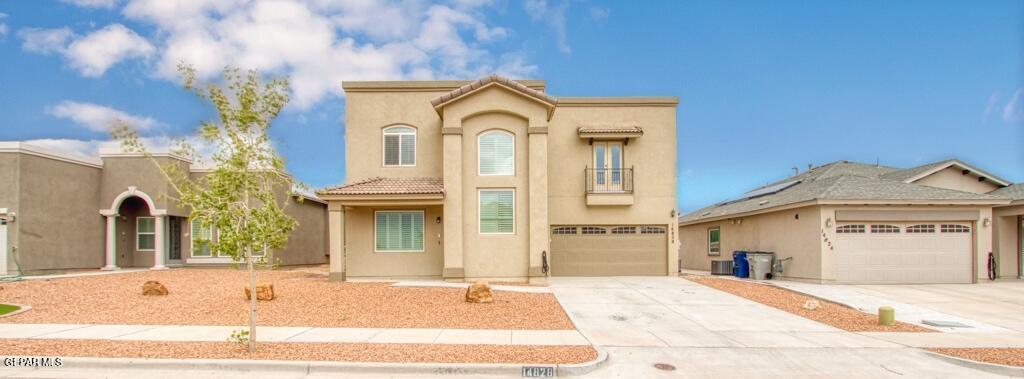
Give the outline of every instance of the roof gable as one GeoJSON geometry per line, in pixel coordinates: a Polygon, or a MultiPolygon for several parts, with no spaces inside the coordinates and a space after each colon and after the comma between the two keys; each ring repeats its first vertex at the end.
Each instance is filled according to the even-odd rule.
{"type": "Polygon", "coordinates": [[[496,87],[501,88],[515,94],[522,96],[547,108],[547,115],[549,120],[554,110],[558,100],[548,95],[541,91],[536,90],[516,81],[497,75],[492,75],[471,82],[445,94],[431,100],[431,104],[437,113],[443,117],[442,109],[448,105],[492,87],[496,87]]]}
{"type": "Polygon", "coordinates": [[[951,159],[943,161],[932,163],[901,171],[907,171],[899,175],[894,175],[891,179],[897,179],[901,177],[904,183],[914,183],[948,168],[953,167],[964,171],[965,174],[970,173],[990,181],[1000,186],[1010,186],[1012,183],[956,159],[951,159]]]}

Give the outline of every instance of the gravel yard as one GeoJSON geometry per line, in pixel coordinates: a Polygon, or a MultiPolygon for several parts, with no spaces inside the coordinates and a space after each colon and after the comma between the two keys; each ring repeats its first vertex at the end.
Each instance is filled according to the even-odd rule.
{"type": "Polygon", "coordinates": [[[522,363],[541,364],[582,363],[596,358],[596,352],[591,346],[535,346],[403,344],[284,343],[259,343],[255,352],[251,354],[240,344],[228,342],[167,342],[145,341],[69,340],[42,340],[17,339],[4,341],[0,348],[0,356],[36,356],[205,359],[295,360],[300,361],[471,363],[522,363]]]}
{"type": "MultiPolygon", "coordinates": [[[[495,291],[493,304],[467,304],[464,300],[465,289],[445,288],[391,287],[389,283],[328,282],[325,268],[318,267],[261,271],[257,272],[257,281],[273,283],[277,299],[267,302],[260,301],[258,308],[258,324],[269,326],[498,329],[531,329],[558,330],[575,328],[553,295],[545,294],[495,291]]],[[[246,280],[246,271],[230,269],[192,269],[186,268],[84,277],[26,281],[0,284],[0,301],[29,305],[33,309],[24,313],[0,319],[1,323],[76,323],[115,324],[243,325],[248,323],[248,309],[243,290],[246,280]],[[170,293],[166,296],[141,296],[142,284],[148,280],[155,280],[164,284],[170,293]]]]}
{"type": "Polygon", "coordinates": [[[842,305],[826,301],[788,290],[772,286],[751,282],[727,279],[722,279],[704,276],[688,275],[685,279],[766,305],[847,331],[856,332],[934,332],[934,330],[898,321],[892,326],[877,325],[877,316],[859,311],[842,305]],[[820,307],[814,310],[805,309],[804,304],[810,300],[818,301],[820,307]]]}
{"type": "Polygon", "coordinates": [[[937,348],[928,350],[937,353],[975,361],[999,364],[1013,366],[1024,367],[1024,349],[1020,348],[937,348]]]}

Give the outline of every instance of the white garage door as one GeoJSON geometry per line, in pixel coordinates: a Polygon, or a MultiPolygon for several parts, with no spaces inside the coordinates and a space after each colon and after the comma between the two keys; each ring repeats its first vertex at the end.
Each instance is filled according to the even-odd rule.
{"type": "Polygon", "coordinates": [[[839,223],[836,230],[837,281],[843,283],[970,283],[972,279],[972,231],[969,223],[944,222],[911,222],[905,223],[883,222],[864,223],[839,223]]]}

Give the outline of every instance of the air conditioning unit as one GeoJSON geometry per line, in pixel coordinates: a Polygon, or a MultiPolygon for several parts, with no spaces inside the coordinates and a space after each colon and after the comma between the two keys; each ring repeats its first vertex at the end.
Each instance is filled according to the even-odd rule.
{"type": "Polygon", "coordinates": [[[711,275],[732,275],[733,265],[733,261],[729,260],[715,260],[711,262],[711,275]]]}

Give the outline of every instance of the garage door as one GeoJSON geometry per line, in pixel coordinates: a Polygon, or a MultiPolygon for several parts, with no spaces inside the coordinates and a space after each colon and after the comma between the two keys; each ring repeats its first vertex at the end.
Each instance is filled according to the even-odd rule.
{"type": "Polygon", "coordinates": [[[667,259],[666,228],[661,226],[626,225],[624,226],[557,226],[552,228],[551,237],[551,271],[553,276],[617,276],[640,275],[667,275],[667,259]]]}
{"type": "Polygon", "coordinates": [[[970,283],[972,279],[972,236],[970,223],[945,223],[923,222],[913,223],[876,222],[872,223],[840,223],[836,230],[837,281],[845,283],[970,283]]]}

